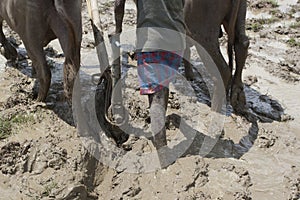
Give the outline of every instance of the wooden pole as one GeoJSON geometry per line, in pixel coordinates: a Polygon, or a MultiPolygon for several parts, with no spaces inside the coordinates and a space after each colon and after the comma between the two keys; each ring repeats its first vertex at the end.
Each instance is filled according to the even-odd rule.
{"type": "Polygon", "coordinates": [[[95,40],[95,45],[100,66],[101,73],[103,73],[107,68],[109,65],[109,63],[107,51],[104,41],[103,33],[101,30],[101,26],[100,17],[99,13],[97,0],[86,0],[87,4],[88,12],[90,17],[93,30],[93,32],[95,40]]]}

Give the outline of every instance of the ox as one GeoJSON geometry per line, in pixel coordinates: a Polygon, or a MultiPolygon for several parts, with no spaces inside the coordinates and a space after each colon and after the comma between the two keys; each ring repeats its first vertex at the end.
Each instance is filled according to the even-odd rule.
{"type": "Polygon", "coordinates": [[[17,56],[16,50],[5,38],[2,28],[2,24],[4,19],[12,29],[18,33],[24,44],[29,56],[32,61],[33,69],[36,71],[38,80],[40,84],[37,101],[44,101],[47,95],[51,82],[51,73],[50,69],[47,65],[43,48],[51,41],[58,38],[65,56],[64,69],[64,88],[65,96],[69,99],[71,99],[74,81],[80,66],[80,49],[82,34],[81,9],[81,0],[0,0],[0,21],[1,25],[0,34],[0,41],[3,46],[3,54],[7,59],[16,60],[17,56]]]}
{"type": "MultiPolygon", "coordinates": [[[[187,34],[196,42],[205,48],[217,66],[223,80],[224,86],[228,95],[230,88],[231,90],[230,98],[232,106],[237,109],[241,105],[245,105],[245,96],[243,91],[242,72],[246,60],[249,41],[245,33],[245,21],[247,5],[246,4],[246,0],[218,0],[214,1],[208,0],[185,0],[184,12],[187,29],[187,34]],[[228,35],[228,48],[229,64],[227,64],[220,51],[219,38],[221,25],[223,25],[228,35]],[[232,78],[233,64],[233,48],[235,53],[236,69],[233,77],[232,78]]],[[[115,8],[116,34],[122,33],[122,23],[124,15],[125,0],[115,0],[115,8]]],[[[189,62],[190,50],[191,49],[187,48],[185,54],[185,72],[187,79],[193,79],[193,72],[189,62]]],[[[220,88],[216,87],[214,93],[214,98],[217,99],[223,98],[218,95],[220,88]]],[[[194,45],[188,40],[187,40],[188,47],[194,45]]],[[[213,99],[213,104],[221,104],[213,99]]],[[[203,59],[204,64],[208,66],[208,64],[203,59]]],[[[219,83],[214,84],[219,86],[219,83]]],[[[220,108],[216,108],[218,111],[220,108]]]]}
{"type": "MultiPolygon", "coordinates": [[[[205,49],[210,55],[217,66],[224,84],[227,94],[230,96],[231,105],[236,109],[243,107],[245,103],[245,97],[243,89],[242,76],[242,71],[246,60],[249,44],[249,40],[245,32],[245,23],[247,4],[246,0],[217,0],[212,2],[211,0],[185,0],[184,12],[188,35],[205,49]],[[220,51],[219,38],[221,25],[223,25],[228,35],[228,48],[229,64],[227,64],[220,51]],[[233,64],[233,48],[235,53],[235,58],[236,64],[234,76],[232,78],[233,64]],[[228,93],[231,88],[231,93],[230,95],[228,93]]],[[[185,62],[186,71],[191,69],[189,62],[185,62]]],[[[187,47],[185,57],[189,57],[190,51],[187,47]]],[[[216,98],[219,99],[218,92],[219,94],[218,88],[216,88],[216,98]]],[[[191,44],[187,40],[187,44],[191,44]]],[[[205,60],[203,60],[203,61],[205,65],[205,60]]]]}

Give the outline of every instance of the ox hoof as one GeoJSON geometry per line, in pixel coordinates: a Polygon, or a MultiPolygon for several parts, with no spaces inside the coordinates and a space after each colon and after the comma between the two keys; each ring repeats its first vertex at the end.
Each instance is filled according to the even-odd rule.
{"type": "Polygon", "coordinates": [[[32,66],[31,73],[31,77],[33,78],[37,78],[37,73],[35,68],[33,67],[32,66]]]}
{"type": "Polygon", "coordinates": [[[231,96],[230,101],[232,102],[230,102],[235,111],[243,110],[245,107],[246,103],[246,99],[244,91],[244,87],[242,86],[233,86],[231,92],[231,96]]]}
{"type": "Polygon", "coordinates": [[[48,90],[49,89],[43,89],[43,87],[41,87],[38,89],[38,93],[37,100],[39,102],[45,102],[47,96],[48,90]]]}
{"type": "Polygon", "coordinates": [[[37,101],[38,102],[44,102],[46,98],[42,96],[39,96],[38,94],[37,101]]]}

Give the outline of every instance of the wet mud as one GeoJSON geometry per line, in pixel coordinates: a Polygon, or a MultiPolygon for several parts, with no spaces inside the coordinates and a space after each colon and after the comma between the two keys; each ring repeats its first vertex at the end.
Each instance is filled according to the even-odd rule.
{"type": "MultiPolygon", "coordinates": [[[[95,108],[95,95],[98,85],[92,81],[93,75],[100,72],[85,4],[83,4],[83,21],[82,66],[80,74],[81,107],[85,122],[89,124],[88,128],[80,126],[80,118],[76,118],[77,110],[65,101],[63,94],[62,75],[63,54],[57,41],[52,42],[46,49],[47,60],[52,72],[52,82],[46,102],[40,103],[35,101],[38,84],[35,78],[31,77],[31,62],[19,37],[5,25],[4,32],[13,44],[18,47],[19,58],[17,63],[7,63],[4,57],[0,58],[0,199],[149,199],[255,199],[284,199],[295,200],[300,198],[300,134],[300,85],[299,27],[300,11],[299,0],[263,1],[253,0],[248,2],[247,31],[251,42],[248,57],[243,75],[247,104],[243,112],[236,112],[228,105],[225,113],[214,116],[210,109],[210,100],[209,85],[204,74],[198,74],[193,82],[188,82],[182,79],[185,70],[181,69],[176,82],[171,84],[167,115],[167,136],[168,146],[161,155],[157,153],[151,141],[151,127],[147,97],[139,95],[136,62],[129,59],[123,66],[123,100],[128,120],[121,129],[129,135],[129,140],[120,147],[117,153],[108,147],[115,146],[112,140],[101,140],[108,137],[94,125],[98,121],[95,108]],[[103,146],[93,146],[93,141],[99,141],[103,146]],[[160,165],[164,160],[167,167],[160,169],[160,165]],[[108,164],[104,158],[115,161],[108,164]]],[[[110,33],[114,30],[112,1],[100,1],[101,19],[105,33],[110,33]]],[[[126,9],[124,30],[134,29],[136,12],[134,3],[129,0],[126,9]]],[[[195,67],[194,71],[202,67],[202,61],[193,49],[192,60],[195,67]]],[[[220,39],[222,51],[226,57],[225,37],[220,39]]]]}

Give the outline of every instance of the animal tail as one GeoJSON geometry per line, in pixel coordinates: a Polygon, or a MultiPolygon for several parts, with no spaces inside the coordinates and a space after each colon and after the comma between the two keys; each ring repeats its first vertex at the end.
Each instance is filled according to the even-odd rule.
{"type": "Polygon", "coordinates": [[[230,16],[229,20],[228,29],[228,47],[227,47],[229,62],[229,66],[232,71],[233,68],[233,49],[235,38],[235,30],[238,13],[239,12],[240,2],[242,0],[232,0],[232,7],[230,16]]]}

